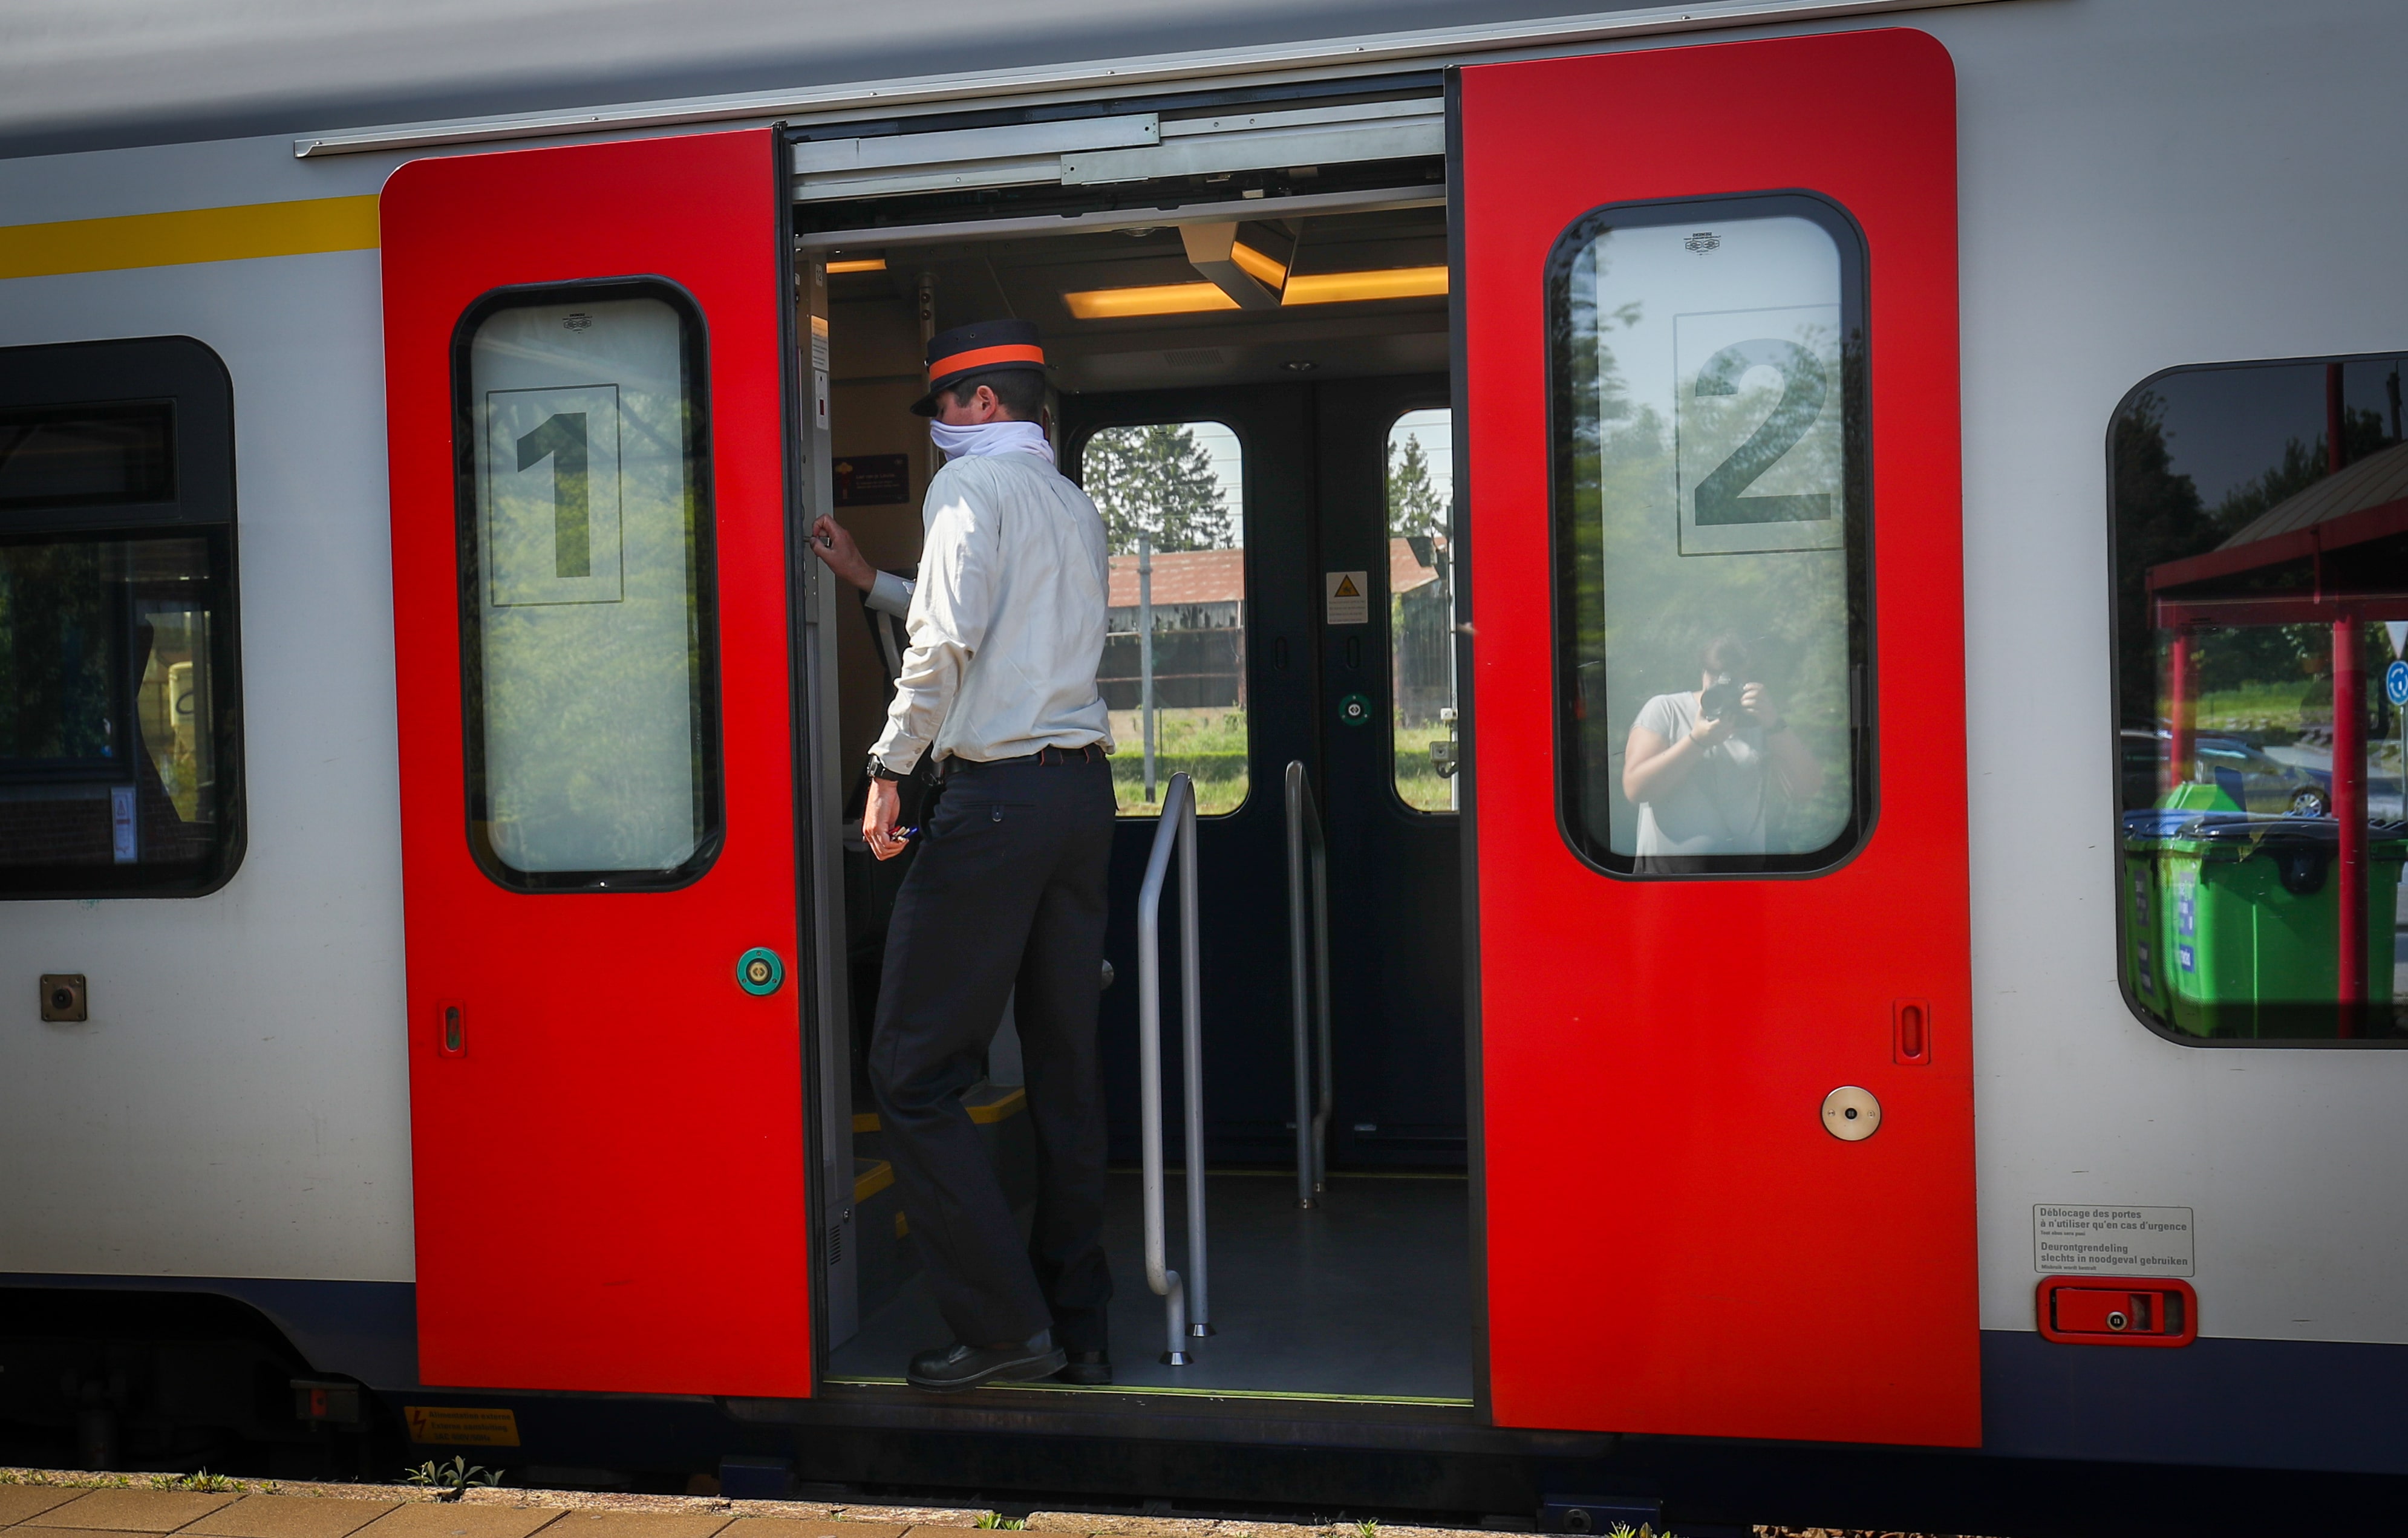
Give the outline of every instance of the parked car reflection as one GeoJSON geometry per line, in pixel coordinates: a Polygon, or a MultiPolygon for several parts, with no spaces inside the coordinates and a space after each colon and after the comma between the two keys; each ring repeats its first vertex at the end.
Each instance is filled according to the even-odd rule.
{"type": "MultiPolygon", "coordinates": [[[[2329,770],[2285,762],[2235,736],[2201,733],[2194,737],[2190,781],[2215,786],[2242,810],[2253,813],[2305,816],[2328,816],[2331,805],[2329,770]]],[[[2159,763],[2169,749],[2170,733],[2165,731],[2127,728],[2121,733],[2124,805],[2143,807],[2157,802],[2161,786],[2159,763]]]]}

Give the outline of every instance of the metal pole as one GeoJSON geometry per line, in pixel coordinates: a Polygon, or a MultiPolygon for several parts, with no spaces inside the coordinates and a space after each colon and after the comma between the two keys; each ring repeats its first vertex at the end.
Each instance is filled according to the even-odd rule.
{"type": "Polygon", "coordinates": [[[1326,1133],[1334,1104],[1334,1061],[1331,1038],[1331,1004],[1327,908],[1327,854],[1317,807],[1307,786],[1306,805],[1310,817],[1315,1004],[1319,1074],[1313,1128],[1313,1189],[1317,1194],[1326,1190],[1326,1133]]]}
{"type": "MultiPolygon", "coordinates": [[[[1159,913],[1162,890],[1169,860],[1183,823],[1174,808],[1158,824],[1141,889],[1139,907],[1140,1095],[1145,1270],[1150,1289],[1166,1299],[1167,1347],[1160,1360],[1168,1365],[1188,1365],[1184,1293],[1181,1275],[1167,1265],[1161,1088],[1159,913]]],[[[1187,776],[1174,776],[1169,792],[1174,802],[1188,786],[1187,776]]]]}
{"type": "Polygon", "coordinates": [[[2195,744],[2193,729],[2196,715],[2191,706],[2193,637],[2187,626],[2177,628],[2172,638],[2169,686],[2171,718],[2169,723],[2168,757],[2164,777],[2164,790],[2171,791],[2192,780],[2195,771],[2195,744]]]}
{"type": "Polygon", "coordinates": [[[1301,761],[1291,761],[1283,776],[1287,818],[1292,1015],[1292,1047],[1299,1208],[1310,1210],[1326,1187],[1326,1133],[1334,1101],[1334,1066],[1330,1030],[1326,904],[1326,850],[1314,799],[1301,761]],[[1313,1063],[1317,1057],[1319,1083],[1315,1086],[1313,1063]]]}
{"type": "Polygon", "coordinates": [[[2368,845],[2363,706],[2364,680],[2356,619],[2336,620],[2331,627],[2333,664],[2332,811],[2339,826],[2335,872],[2338,887],[2337,1002],[2339,1036],[2345,1039],[2358,1037],[2368,996],[2369,941],[2368,845]]]}
{"type": "Polygon", "coordinates": [[[1183,1091],[1186,1173],[1190,1317],[1187,1333],[1197,1338],[1213,1334],[1209,1305],[1200,988],[1199,905],[1197,890],[1197,814],[1192,781],[1183,773],[1178,778],[1176,819],[1179,824],[1182,979],[1183,1091]]]}
{"type": "Polygon", "coordinates": [[[1308,991],[1310,987],[1306,903],[1305,849],[1302,797],[1306,794],[1303,763],[1291,761],[1284,771],[1292,1014],[1292,1057],[1297,1206],[1308,1211],[1315,1206],[1312,1151],[1312,1075],[1309,1031],[1308,991]]]}
{"type": "Polygon", "coordinates": [[[1154,658],[1154,625],[1151,596],[1151,535],[1140,533],[1138,568],[1140,601],[1139,621],[1141,679],[1140,699],[1140,718],[1142,739],[1143,800],[1148,804],[1155,802],[1155,744],[1154,658]]]}
{"type": "MultiPolygon", "coordinates": [[[[935,289],[937,278],[932,271],[923,270],[917,277],[917,293],[918,321],[924,354],[926,344],[933,339],[936,331],[935,289]]],[[[943,463],[942,456],[932,440],[926,447],[925,476],[931,479],[943,463]]]]}
{"type": "MultiPolygon", "coordinates": [[[[1437,554],[1437,563],[1441,588],[1441,612],[1445,629],[1441,639],[1448,677],[1447,701],[1449,711],[1459,721],[1457,662],[1454,643],[1455,602],[1453,591],[1451,549],[1442,547],[1437,554]]],[[[1449,736],[1457,742],[1455,772],[1447,776],[1450,809],[1460,810],[1461,759],[1459,742],[1459,727],[1451,727],[1449,736]]]]}

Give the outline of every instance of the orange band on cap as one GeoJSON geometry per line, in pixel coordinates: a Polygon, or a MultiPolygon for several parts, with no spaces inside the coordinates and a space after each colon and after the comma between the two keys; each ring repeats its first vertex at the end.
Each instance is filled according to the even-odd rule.
{"type": "Polygon", "coordinates": [[[1044,359],[1041,348],[1036,345],[1013,344],[994,346],[959,352],[933,362],[928,366],[928,377],[931,381],[953,375],[1009,363],[1024,363],[1043,365],[1044,359]]]}

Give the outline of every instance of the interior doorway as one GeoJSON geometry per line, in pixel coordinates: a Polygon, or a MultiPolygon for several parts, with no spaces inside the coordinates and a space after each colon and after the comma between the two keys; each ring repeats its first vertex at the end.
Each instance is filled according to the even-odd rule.
{"type": "MultiPolygon", "coordinates": [[[[1455,810],[1451,485],[1443,211],[1413,207],[1229,229],[1226,247],[1170,227],[837,254],[828,290],[837,514],[878,566],[906,570],[917,560],[920,497],[935,466],[908,403],[917,392],[923,331],[1002,313],[1039,320],[1054,370],[1056,455],[1105,511],[1113,554],[1111,632],[1100,677],[1113,717],[1120,807],[1102,1021],[1112,1147],[1113,1361],[1118,1387],[1469,1403],[1474,1378],[1474,1239],[1468,1167],[1460,819],[1455,810]],[[1136,899],[1169,776],[1185,772],[1197,789],[1211,1334],[1179,1366],[1162,1364],[1163,1304],[1146,1289],[1140,1223],[1136,899]],[[1297,1203],[1285,772],[1294,762],[1311,782],[1328,850],[1331,1072],[1326,1189],[1310,1211],[1297,1203]],[[1271,301],[1225,280],[1240,263],[1271,301]]],[[[921,1287],[864,1084],[853,1118],[860,1326],[825,1359],[837,1382],[899,1383],[904,1359],[947,1333],[921,1287]]],[[[872,1019],[884,919],[904,862],[872,862],[853,835],[846,861],[856,1063],[872,1019]]],[[[840,731],[848,771],[878,732],[897,637],[867,617],[839,630],[840,731]]],[[[1034,1166],[1008,1020],[970,1103],[1017,1196],[1034,1197],[1034,1166]]],[[[1179,1163],[1181,1087],[1171,1061],[1165,1089],[1169,1161],[1179,1163]]],[[[1171,1181],[1171,1265],[1182,1266],[1184,1218],[1171,1181]]],[[[1167,944],[1166,995],[1176,1000],[1176,944],[1167,944]]]]}

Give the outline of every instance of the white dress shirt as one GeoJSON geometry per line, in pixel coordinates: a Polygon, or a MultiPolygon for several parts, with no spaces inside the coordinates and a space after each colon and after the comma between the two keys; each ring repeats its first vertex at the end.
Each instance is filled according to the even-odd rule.
{"type": "Polygon", "coordinates": [[[873,606],[907,617],[910,641],[876,755],[890,771],[908,772],[925,751],[979,762],[1018,757],[1050,747],[1112,746],[1108,712],[1095,680],[1104,648],[1108,601],[1108,558],[1102,519],[1086,494],[1037,454],[1013,452],[954,459],[934,476],[924,503],[924,545],[916,583],[881,572],[868,596],[873,606]]]}

